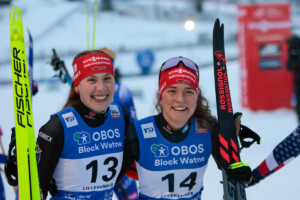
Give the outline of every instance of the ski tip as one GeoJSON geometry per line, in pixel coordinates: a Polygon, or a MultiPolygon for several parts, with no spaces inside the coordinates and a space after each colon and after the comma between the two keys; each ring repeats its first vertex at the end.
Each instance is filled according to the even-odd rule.
{"type": "Polygon", "coordinates": [[[31,36],[31,32],[30,32],[29,28],[26,28],[29,36],[31,36]]]}
{"type": "Polygon", "coordinates": [[[220,22],[219,18],[216,18],[215,23],[216,24],[220,24],[220,22]]]}
{"type": "Polygon", "coordinates": [[[220,27],[220,21],[218,17],[215,21],[214,27],[216,27],[214,28],[220,27]]]}
{"type": "Polygon", "coordinates": [[[9,23],[11,24],[15,22],[22,22],[22,12],[18,7],[14,6],[13,6],[10,11],[10,18],[9,23]]]}
{"type": "Polygon", "coordinates": [[[33,41],[31,33],[29,29],[30,28],[27,28],[28,36],[29,36],[29,40],[32,46],[33,41]]]}
{"type": "Polygon", "coordinates": [[[219,19],[218,17],[215,21],[214,28],[214,30],[219,30],[223,31],[224,29],[224,24],[223,23],[221,24],[219,19]]]}
{"type": "Polygon", "coordinates": [[[224,28],[224,24],[223,23],[221,24],[219,19],[218,17],[215,21],[214,28],[215,30],[219,29],[223,30],[224,28]]]}

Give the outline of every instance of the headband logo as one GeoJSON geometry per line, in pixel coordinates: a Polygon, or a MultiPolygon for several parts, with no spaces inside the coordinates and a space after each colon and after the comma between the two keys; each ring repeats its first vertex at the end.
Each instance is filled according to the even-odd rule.
{"type": "Polygon", "coordinates": [[[73,71],[76,72],[77,70],[77,62],[73,67],[73,71]]]}
{"type": "Polygon", "coordinates": [[[79,76],[80,74],[81,76],[81,71],[79,71],[74,75],[74,79],[78,78],[79,76]]]}
{"type": "Polygon", "coordinates": [[[108,68],[105,66],[101,67],[95,67],[91,69],[94,71],[106,70],[108,68]]]}
{"type": "Polygon", "coordinates": [[[185,84],[190,84],[190,82],[186,80],[176,80],[177,82],[185,84]]]}
{"type": "Polygon", "coordinates": [[[87,59],[82,62],[84,64],[91,61],[96,62],[94,61],[100,60],[104,60],[108,61],[111,59],[104,57],[97,57],[93,56],[93,57],[87,59]]]}
{"type": "Polygon", "coordinates": [[[160,94],[161,94],[166,85],[166,82],[164,82],[160,88],[159,93],[160,94]]]}

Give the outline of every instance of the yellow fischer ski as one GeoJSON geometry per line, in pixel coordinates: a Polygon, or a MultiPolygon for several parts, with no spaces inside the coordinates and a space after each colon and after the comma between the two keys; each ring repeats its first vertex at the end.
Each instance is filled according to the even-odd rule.
{"type": "Polygon", "coordinates": [[[18,178],[19,196],[20,200],[41,200],[40,194],[37,165],[36,154],[36,147],[31,100],[31,96],[25,49],[24,37],[23,30],[22,13],[20,9],[16,7],[12,7],[10,13],[10,34],[11,50],[12,72],[13,91],[14,107],[15,119],[16,141],[17,156],[18,178]]]}

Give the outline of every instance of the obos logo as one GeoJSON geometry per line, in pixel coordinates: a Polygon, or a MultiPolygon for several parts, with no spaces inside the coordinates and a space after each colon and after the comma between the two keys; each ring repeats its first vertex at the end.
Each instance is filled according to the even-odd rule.
{"type": "Polygon", "coordinates": [[[67,113],[66,113],[61,116],[63,117],[66,124],[67,128],[75,126],[79,125],[78,124],[78,123],[73,113],[71,112],[67,113]]]}
{"type": "Polygon", "coordinates": [[[81,145],[90,143],[91,139],[90,138],[90,134],[86,132],[82,131],[83,132],[76,132],[74,135],[74,140],[77,141],[78,145],[81,145]]]}
{"type": "Polygon", "coordinates": [[[157,137],[153,123],[151,122],[152,123],[142,124],[141,126],[144,138],[147,139],[145,138],[150,138],[157,137]]]}
{"type": "Polygon", "coordinates": [[[155,155],[155,157],[166,157],[170,154],[169,153],[168,147],[162,144],[156,145],[158,144],[155,144],[151,146],[151,150],[155,155]]]}
{"type": "Polygon", "coordinates": [[[187,145],[179,146],[175,146],[171,148],[171,154],[175,156],[182,155],[190,155],[188,154],[193,155],[203,153],[205,149],[204,150],[204,146],[203,144],[199,144],[197,145],[193,144],[188,146],[187,145]]]}

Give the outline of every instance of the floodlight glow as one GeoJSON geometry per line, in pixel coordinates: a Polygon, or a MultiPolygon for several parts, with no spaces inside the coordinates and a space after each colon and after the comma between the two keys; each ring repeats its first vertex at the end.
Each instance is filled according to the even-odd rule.
{"type": "Polygon", "coordinates": [[[187,20],[186,22],[185,20],[184,27],[187,31],[191,31],[195,28],[195,24],[193,20],[187,20]]]}

